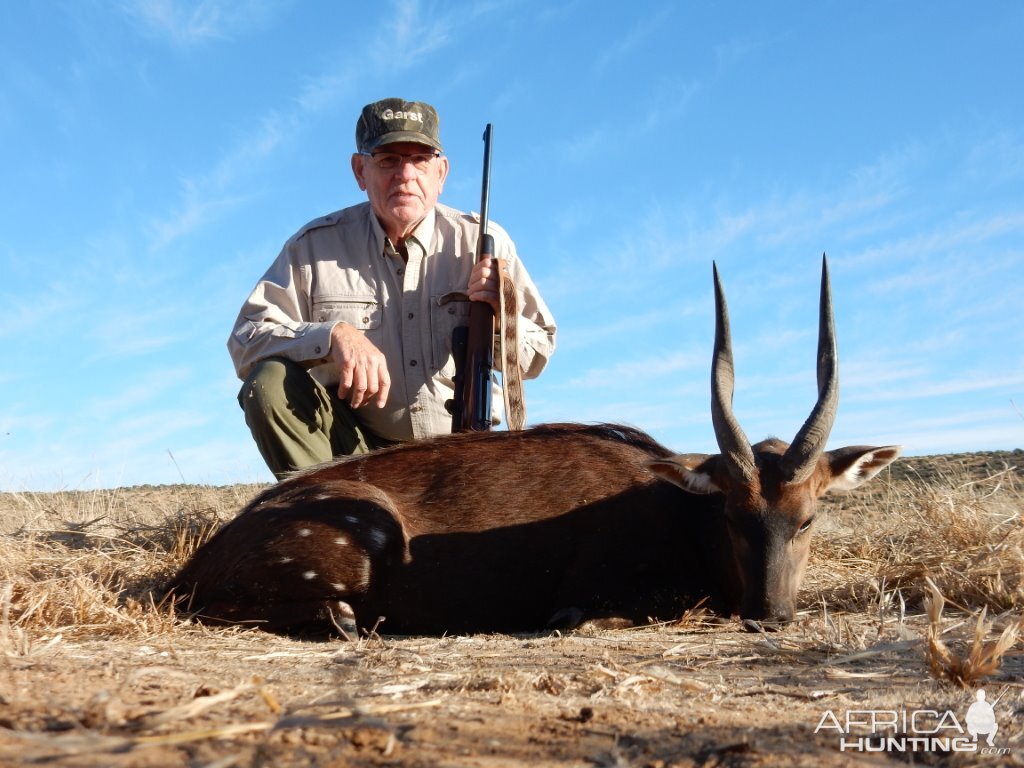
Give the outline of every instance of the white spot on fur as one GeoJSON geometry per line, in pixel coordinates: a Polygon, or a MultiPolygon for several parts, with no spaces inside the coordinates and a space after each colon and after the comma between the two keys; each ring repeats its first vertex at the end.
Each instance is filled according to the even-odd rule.
{"type": "Polygon", "coordinates": [[[348,546],[349,542],[348,538],[344,536],[339,536],[335,538],[335,543],[340,546],[348,546]]]}
{"type": "Polygon", "coordinates": [[[362,562],[362,571],[359,582],[359,587],[364,588],[368,587],[370,583],[371,573],[371,568],[370,561],[365,558],[362,562]]]}
{"type": "Polygon", "coordinates": [[[342,583],[333,583],[332,586],[337,592],[341,593],[346,591],[347,589],[346,585],[342,583]]]}
{"type": "Polygon", "coordinates": [[[298,530],[298,535],[301,537],[308,537],[312,535],[311,529],[307,528],[303,528],[298,530]]]}
{"type": "Polygon", "coordinates": [[[315,571],[309,570],[310,571],[305,571],[302,575],[305,580],[310,580],[314,579],[317,575],[315,571]]]}
{"type": "Polygon", "coordinates": [[[285,556],[281,557],[278,561],[279,564],[287,564],[293,561],[294,559],[293,557],[285,556]]]}
{"type": "Polygon", "coordinates": [[[353,515],[347,515],[343,517],[347,523],[354,524],[359,523],[359,519],[353,515]]]}

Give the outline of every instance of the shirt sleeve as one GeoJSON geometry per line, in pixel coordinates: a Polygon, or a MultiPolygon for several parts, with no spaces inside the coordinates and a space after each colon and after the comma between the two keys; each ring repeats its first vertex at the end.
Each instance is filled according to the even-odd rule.
{"type": "Polygon", "coordinates": [[[298,258],[299,249],[290,240],[269,269],[258,282],[241,308],[227,344],[237,375],[243,380],[257,361],[271,357],[281,357],[312,366],[326,362],[329,353],[331,332],[336,322],[313,322],[309,295],[310,267],[298,258]]]}

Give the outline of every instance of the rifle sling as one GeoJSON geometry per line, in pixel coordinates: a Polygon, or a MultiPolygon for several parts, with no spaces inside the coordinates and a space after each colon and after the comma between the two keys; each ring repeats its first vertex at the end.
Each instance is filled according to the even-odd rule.
{"type": "Polygon", "coordinates": [[[518,329],[519,308],[516,287],[508,271],[505,259],[498,259],[500,285],[499,296],[500,311],[498,320],[499,328],[500,351],[502,366],[502,385],[506,419],[509,430],[517,431],[523,429],[526,419],[526,410],[519,356],[520,347],[518,329]]]}

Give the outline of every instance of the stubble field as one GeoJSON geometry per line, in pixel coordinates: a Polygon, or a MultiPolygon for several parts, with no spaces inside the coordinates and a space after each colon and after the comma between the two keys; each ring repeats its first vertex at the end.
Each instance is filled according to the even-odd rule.
{"type": "Polygon", "coordinates": [[[382,633],[347,643],[293,640],[252,630],[214,629],[184,623],[153,601],[159,587],[218,523],[233,516],[260,487],[138,487],[82,493],[0,494],[0,765],[82,766],[651,766],[842,766],[859,764],[1024,765],[1024,657],[1019,630],[1024,608],[1024,453],[1008,452],[903,459],[860,491],[826,498],[797,622],[780,633],[743,633],[735,620],[719,622],[698,608],[674,623],[622,630],[583,630],[568,634],[393,637],[382,633]],[[991,747],[967,734],[967,711],[982,688],[999,724],[991,747]],[[883,739],[869,739],[872,718],[883,739]]]}

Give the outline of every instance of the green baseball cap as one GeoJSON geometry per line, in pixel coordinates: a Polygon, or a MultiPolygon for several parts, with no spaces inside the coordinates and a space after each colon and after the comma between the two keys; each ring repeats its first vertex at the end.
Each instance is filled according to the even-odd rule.
{"type": "Polygon", "coordinates": [[[436,111],[431,105],[421,102],[408,101],[398,98],[388,98],[366,105],[363,109],[356,127],[356,143],[358,152],[365,153],[386,144],[400,142],[412,142],[426,145],[443,152],[439,134],[439,119],[436,111]]]}

